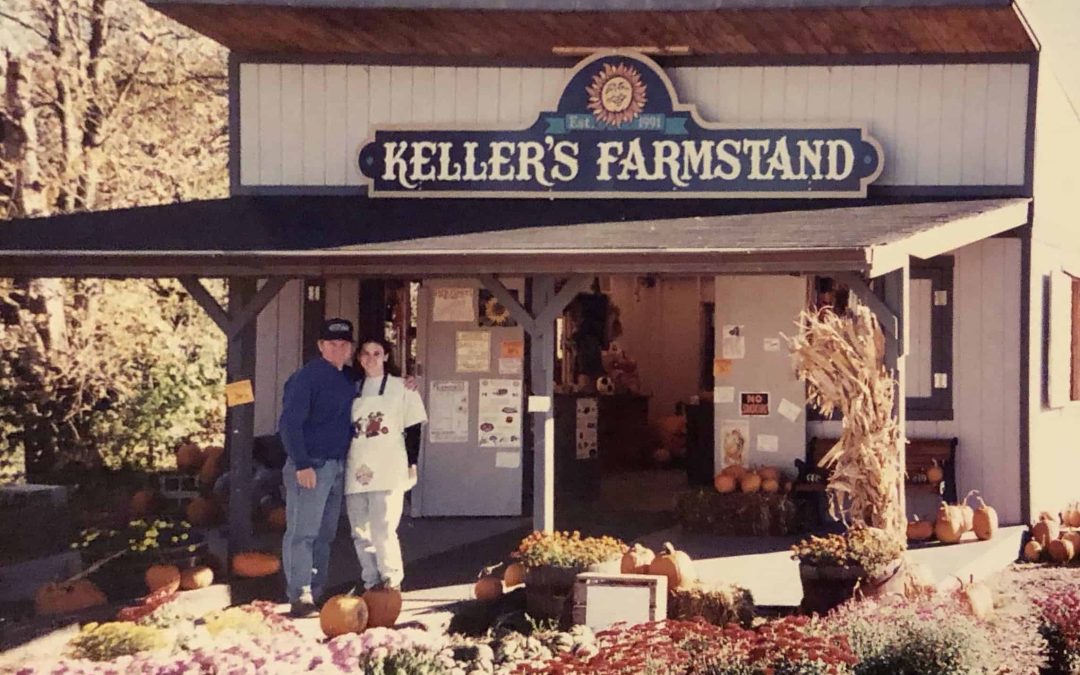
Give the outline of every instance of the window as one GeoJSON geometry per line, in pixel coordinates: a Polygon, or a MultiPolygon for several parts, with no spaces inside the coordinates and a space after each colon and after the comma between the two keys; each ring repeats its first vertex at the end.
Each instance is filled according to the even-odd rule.
{"type": "Polygon", "coordinates": [[[1047,389],[1047,406],[1060,407],[1072,401],[1080,401],[1080,278],[1060,271],[1050,274],[1047,301],[1048,335],[1045,366],[1047,389]]]}
{"type": "MultiPolygon", "coordinates": [[[[906,403],[906,418],[913,421],[924,420],[949,420],[953,419],[952,400],[953,267],[955,262],[951,256],[941,256],[913,264],[910,271],[909,328],[909,343],[905,362],[907,394],[906,403]]],[[[830,305],[842,312],[846,307],[849,292],[846,286],[827,277],[818,277],[812,281],[811,303],[817,306],[830,305]]],[[[811,411],[809,419],[823,419],[811,411]]]]}

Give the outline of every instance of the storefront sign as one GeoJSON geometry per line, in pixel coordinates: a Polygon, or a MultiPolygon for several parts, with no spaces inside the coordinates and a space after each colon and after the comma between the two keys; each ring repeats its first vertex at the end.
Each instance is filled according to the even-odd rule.
{"type": "Polygon", "coordinates": [[[587,58],[572,73],[555,110],[542,112],[529,128],[520,130],[431,129],[376,129],[374,139],[361,149],[358,166],[369,182],[370,196],[407,197],[674,197],[822,197],[865,196],[867,185],[879,176],[884,165],[881,145],[859,126],[711,124],[700,119],[694,106],[680,103],[666,74],[650,59],[633,52],[611,52],[587,58]]]}
{"type": "Polygon", "coordinates": [[[767,416],[769,413],[769,394],[764,392],[741,392],[740,397],[740,414],[744,416],[767,416]]]}

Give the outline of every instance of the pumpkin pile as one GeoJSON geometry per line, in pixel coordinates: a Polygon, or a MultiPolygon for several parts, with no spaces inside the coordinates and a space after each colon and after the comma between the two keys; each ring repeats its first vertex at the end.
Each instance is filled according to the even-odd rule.
{"type": "Polygon", "coordinates": [[[771,494],[782,492],[786,493],[791,491],[793,483],[778,467],[767,466],[749,470],[742,466],[733,464],[726,467],[714,477],[714,486],[717,492],[724,494],[733,493],[737,490],[743,493],[755,493],[760,492],[771,494]]]}
{"type": "Polygon", "coordinates": [[[392,628],[396,623],[402,607],[402,596],[399,590],[383,586],[367,590],[360,597],[352,593],[336,595],[326,601],[320,611],[319,616],[320,627],[326,636],[330,638],[349,633],[361,633],[370,628],[392,628]]]}
{"type": "Polygon", "coordinates": [[[1029,562],[1041,562],[1048,561],[1060,564],[1069,563],[1080,558],[1080,531],[1074,523],[1080,524],[1080,513],[1077,509],[1077,505],[1073,502],[1057,517],[1045,511],[1040,514],[1038,521],[1029,527],[1029,539],[1023,547],[1023,558],[1029,562]]]}
{"type": "Polygon", "coordinates": [[[987,505],[977,490],[972,490],[958,504],[952,504],[942,501],[934,521],[923,521],[917,516],[907,523],[907,540],[912,541],[928,541],[935,538],[943,544],[954,544],[959,542],[967,532],[973,532],[979,541],[993,539],[999,528],[998,516],[995,509],[987,505]],[[967,502],[974,498],[979,502],[977,508],[972,508],[967,502]]]}

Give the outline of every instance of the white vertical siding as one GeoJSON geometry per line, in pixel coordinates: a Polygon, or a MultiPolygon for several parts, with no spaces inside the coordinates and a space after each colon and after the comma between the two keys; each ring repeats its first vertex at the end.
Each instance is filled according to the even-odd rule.
{"type": "MultiPolygon", "coordinates": [[[[798,123],[863,124],[884,144],[886,168],[878,183],[895,185],[1022,184],[1027,113],[1028,65],[1021,64],[899,65],[893,66],[688,67],[669,70],[681,101],[696,104],[704,120],[723,124],[798,123]]],[[[244,185],[356,185],[361,181],[354,157],[375,124],[503,124],[511,128],[531,124],[542,109],[552,109],[569,73],[569,69],[482,68],[466,67],[244,64],[240,65],[241,181],[244,185]]]]}
{"type": "Polygon", "coordinates": [[[258,315],[256,331],[256,357],[254,431],[255,435],[276,433],[284,382],[301,364],[301,338],[302,332],[303,284],[302,280],[291,280],[280,290],[278,294],[258,315]]]}
{"type": "Polygon", "coordinates": [[[909,350],[905,364],[907,392],[908,397],[929,397],[932,393],[932,371],[931,354],[932,332],[931,327],[932,281],[928,279],[912,279],[910,283],[909,350]]]}
{"type": "Polygon", "coordinates": [[[328,279],[325,283],[326,294],[324,314],[325,318],[342,318],[352,322],[354,326],[358,326],[359,300],[359,279],[328,279]]]}

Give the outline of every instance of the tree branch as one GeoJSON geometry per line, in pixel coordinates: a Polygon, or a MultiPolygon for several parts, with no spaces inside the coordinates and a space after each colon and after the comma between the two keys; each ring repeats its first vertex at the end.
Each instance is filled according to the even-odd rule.
{"type": "Polygon", "coordinates": [[[49,39],[49,33],[17,17],[2,10],[0,10],[0,17],[11,21],[25,29],[33,33],[47,42],[49,39]]]}

